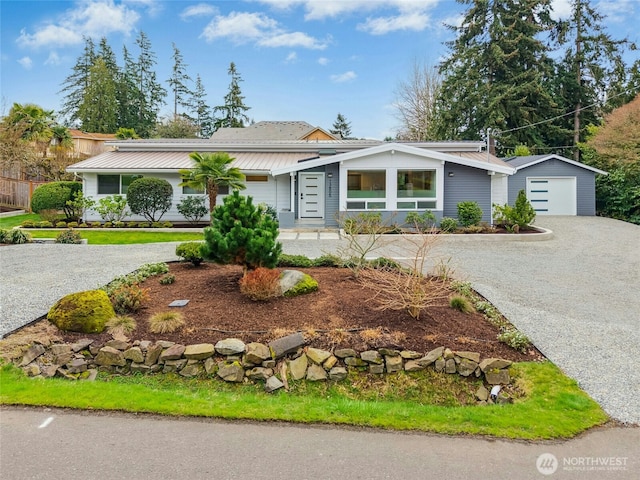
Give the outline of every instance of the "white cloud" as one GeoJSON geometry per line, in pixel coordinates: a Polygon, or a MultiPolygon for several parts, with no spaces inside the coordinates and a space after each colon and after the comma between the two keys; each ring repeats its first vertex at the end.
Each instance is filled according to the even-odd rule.
{"type": "Polygon", "coordinates": [[[327,48],[327,43],[318,41],[318,40],[301,32],[295,32],[289,33],[276,34],[271,36],[267,36],[261,39],[257,42],[259,46],[272,47],[299,47],[311,49],[317,49],[321,50],[327,48]]]}
{"type": "Polygon", "coordinates": [[[551,4],[552,10],[551,14],[552,18],[556,20],[563,19],[567,19],[571,14],[571,0],[551,0],[551,4]]]}
{"type": "Polygon", "coordinates": [[[61,47],[82,43],[82,36],[93,37],[101,37],[113,32],[120,32],[128,35],[134,28],[140,16],[137,12],[128,8],[124,4],[117,5],[111,0],[101,0],[97,1],[85,1],[77,4],[72,8],[63,13],[59,22],[52,22],[37,28],[33,34],[23,30],[17,40],[18,44],[24,47],[34,48],[43,47],[61,47]]]}
{"type": "Polygon", "coordinates": [[[204,3],[199,4],[190,6],[184,9],[180,16],[181,20],[188,20],[193,17],[210,16],[218,13],[218,9],[212,5],[204,3]]]}
{"type": "Polygon", "coordinates": [[[44,63],[46,65],[59,65],[61,62],[61,60],[57,53],[58,52],[52,51],[47,58],[44,63]]]}
{"type": "Polygon", "coordinates": [[[388,17],[368,18],[365,22],[358,25],[357,29],[374,35],[382,35],[390,32],[402,30],[421,31],[428,27],[430,23],[430,18],[428,14],[417,12],[413,12],[392,17],[388,17]]]}
{"type": "Polygon", "coordinates": [[[299,47],[311,49],[325,49],[329,41],[321,41],[301,32],[288,32],[281,28],[277,21],[262,13],[232,12],[226,16],[217,15],[206,27],[201,35],[208,41],[212,41],[222,38],[226,38],[237,44],[255,42],[257,46],[270,47],[299,47]]]}
{"type": "Polygon", "coordinates": [[[318,63],[323,66],[325,66],[329,63],[329,59],[325,57],[322,57],[318,58],[318,63]]]}
{"type": "Polygon", "coordinates": [[[330,80],[334,83],[343,83],[352,81],[356,79],[357,78],[357,74],[355,72],[351,71],[347,71],[347,72],[340,74],[335,74],[330,76],[330,80]]]}
{"type": "Polygon", "coordinates": [[[33,60],[29,57],[26,56],[21,58],[17,61],[24,69],[29,70],[31,69],[33,65],[33,60]]]}
{"type": "Polygon", "coordinates": [[[290,52],[287,56],[285,60],[285,63],[295,63],[297,60],[297,56],[296,52],[290,52]]]}

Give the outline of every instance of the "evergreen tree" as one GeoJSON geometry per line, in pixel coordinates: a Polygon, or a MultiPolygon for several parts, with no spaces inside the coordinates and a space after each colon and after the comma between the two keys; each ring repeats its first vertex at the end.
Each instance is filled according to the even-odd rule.
{"type": "Polygon", "coordinates": [[[78,113],[82,123],[83,130],[98,133],[115,133],[117,129],[118,112],[116,82],[103,57],[98,57],[90,69],[88,86],[85,90],[84,100],[80,108],[78,113]]]}
{"type": "MultiPolygon", "coordinates": [[[[557,40],[559,45],[566,48],[565,54],[559,69],[560,83],[562,87],[560,100],[565,112],[573,112],[572,119],[573,138],[571,143],[574,147],[574,159],[579,159],[578,143],[584,140],[586,132],[583,127],[589,123],[598,124],[604,112],[611,109],[607,104],[608,99],[612,97],[617,98],[618,94],[624,91],[627,71],[622,55],[627,39],[615,40],[604,32],[603,24],[605,16],[601,14],[590,4],[589,0],[571,0],[572,15],[569,19],[558,23],[557,40]],[[591,104],[596,104],[595,108],[582,109],[591,104]]],[[[620,102],[613,102],[612,106],[618,106],[620,102]]]]}
{"type": "Polygon", "coordinates": [[[336,135],[340,138],[345,139],[351,139],[351,123],[347,121],[345,117],[338,112],[336,120],[333,125],[333,129],[330,130],[330,133],[336,135]]]}
{"type": "Polygon", "coordinates": [[[134,77],[137,88],[135,92],[137,97],[133,99],[133,103],[137,116],[135,125],[126,125],[130,128],[134,128],[139,135],[143,138],[148,138],[152,133],[157,121],[157,116],[166,96],[166,91],[157,81],[154,67],[157,63],[155,54],[151,49],[151,45],[147,36],[144,32],[140,32],[136,40],[136,44],[140,49],[134,77]]]}
{"type": "Polygon", "coordinates": [[[191,115],[198,129],[198,136],[202,138],[209,138],[213,132],[213,122],[211,109],[206,102],[206,93],[199,73],[196,77],[195,89],[192,94],[190,107],[191,111],[191,115]]]}
{"type": "Polygon", "coordinates": [[[64,117],[69,124],[80,120],[78,113],[85,98],[85,91],[89,83],[89,70],[93,66],[96,55],[94,41],[88,37],[84,37],[85,44],[83,52],[77,60],[70,75],[63,81],[62,88],[59,93],[64,94],[64,99],[60,113],[64,117]]]}
{"type": "Polygon", "coordinates": [[[186,72],[187,65],[185,64],[181,53],[174,43],[172,43],[173,53],[172,59],[174,60],[171,76],[166,82],[169,83],[173,98],[173,110],[174,118],[178,116],[178,106],[189,108],[189,99],[193,94],[193,93],[186,84],[192,80],[186,72]]]}
{"type": "Polygon", "coordinates": [[[458,33],[457,39],[448,43],[450,54],[440,66],[440,73],[445,76],[438,100],[438,118],[435,132],[438,138],[477,140],[483,138],[483,133],[490,129],[495,133],[500,132],[500,153],[519,144],[544,145],[549,132],[554,127],[544,123],[533,127],[525,128],[558,113],[556,107],[546,85],[551,74],[547,47],[536,37],[551,28],[552,22],[549,15],[551,0],[456,0],[461,3],[470,5],[460,27],[450,27],[458,33]]]}
{"type": "Polygon", "coordinates": [[[244,127],[244,123],[249,121],[249,117],[244,113],[251,108],[244,105],[244,96],[242,95],[239,83],[243,81],[236,69],[235,63],[231,62],[227,73],[231,76],[231,80],[228,93],[224,98],[224,105],[214,107],[214,114],[219,111],[223,115],[215,120],[215,129],[232,127],[236,128],[240,127],[244,127]]]}
{"type": "Polygon", "coordinates": [[[156,125],[154,130],[153,137],[158,138],[197,138],[198,128],[196,124],[189,118],[183,115],[177,115],[172,118],[166,118],[156,125]]]}
{"type": "Polygon", "coordinates": [[[123,67],[119,76],[117,88],[118,106],[118,124],[119,128],[131,129],[135,130],[134,126],[137,124],[138,115],[136,107],[136,99],[141,97],[136,80],[137,76],[137,65],[125,45],[123,46],[123,67]]]}

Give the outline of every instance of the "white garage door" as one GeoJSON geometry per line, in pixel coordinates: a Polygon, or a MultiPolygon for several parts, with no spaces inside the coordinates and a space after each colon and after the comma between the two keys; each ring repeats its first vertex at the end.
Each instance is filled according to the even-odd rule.
{"type": "Polygon", "coordinates": [[[576,192],[576,177],[529,177],[527,180],[527,197],[538,215],[577,215],[576,192]]]}

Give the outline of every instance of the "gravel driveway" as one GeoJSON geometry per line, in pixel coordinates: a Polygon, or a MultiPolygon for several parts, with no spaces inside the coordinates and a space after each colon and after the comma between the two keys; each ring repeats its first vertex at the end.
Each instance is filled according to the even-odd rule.
{"type": "MultiPolygon", "coordinates": [[[[622,422],[640,424],[640,244],[640,226],[599,217],[540,217],[536,223],[554,231],[553,239],[536,242],[440,241],[433,251],[435,256],[450,261],[458,277],[471,281],[476,289],[498,307],[515,326],[526,334],[545,355],[574,379],[614,418],[622,422]]],[[[0,247],[0,336],[5,334],[45,314],[51,305],[64,294],[103,286],[116,276],[130,272],[144,263],[174,260],[175,243],[120,246],[62,245],[25,245],[0,247]]],[[[329,240],[283,240],[285,253],[313,256],[335,251],[339,241],[329,240]]]]}

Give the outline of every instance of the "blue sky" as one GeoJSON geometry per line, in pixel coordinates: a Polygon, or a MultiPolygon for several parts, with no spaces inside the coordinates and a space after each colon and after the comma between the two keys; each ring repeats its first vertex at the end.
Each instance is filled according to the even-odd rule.
{"type": "MultiPolygon", "coordinates": [[[[222,104],[229,85],[228,66],[233,60],[243,80],[241,85],[250,118],[256,120],[302,120],[329,130],[340,112],[350,121],[353,136],[380,139],[395,132],[397,125],[393,105],[399,82],[407,78],[415,61],[435,66],[446,52],[443,42],[452,38],[443,23],[458,23],[465,6],[451,0],[268,0],[222,1],[98,0],[52,1],[2,0],[0,4],[1,39],[0,114],[6,114],[13,103],[35,103],[47,109],[59,110],[63,101],[58,92],[83,49],[83,35],[93,37],[97,44],[104,35],[121,62],[122,45],[126,45],[132,55],[136,55],[135,38],[140,30],[147,34],[157,58],[156,73],[165,87],[172,65],[172,41],[182,53],[189,75],[193,78],[200,74],[211,106],[222,104]]],[[[640,0],[605,0],[597,3],[601,12],[606,14],[609,31],[617,38],[626,37],[639,44],[640,0]]],[[[565,17],[568,12],[569,0],[554,0],[555,17],[565,17]]],[[[168,114],[172,111],[167,104],[160,114],[168,114]]]]}

